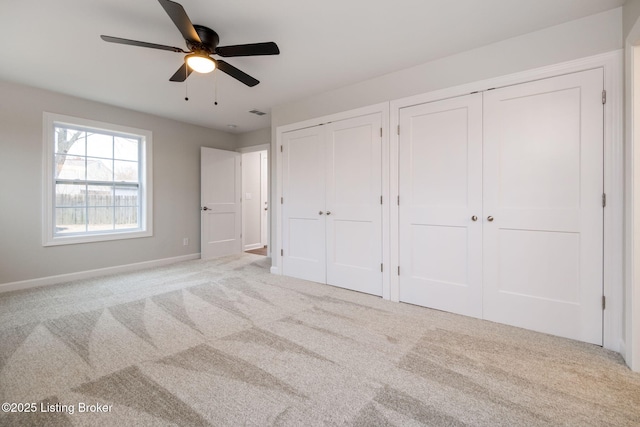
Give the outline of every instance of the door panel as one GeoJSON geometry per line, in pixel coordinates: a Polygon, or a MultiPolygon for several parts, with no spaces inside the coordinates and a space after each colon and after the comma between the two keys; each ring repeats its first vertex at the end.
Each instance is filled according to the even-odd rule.
{"type": "Polygon", "coordinates": [[[241,216],[241,177],[240,154],[235,152],[201,147],[201,259],[207,259],[241,252],[242,243],[241,234],[242,225],[241,216]]]}
{"type": "Polygon", "coordinates": [[[475,317],[482,317],[482,225],[480,220],[474,222],[471,216],[482,217],[482,99],[480,93],[462,97],[400,109],[399,168],[399,191],[400,197],[399,218],[400,300],[406,302],[475,317]]]}
{"type": "Polygon", "coordinates": [[[283,252],[283,275],[324,283],[326,282],[325,217],[325,149],[323,133],[321,127],[315,127],[284,133],[283,138],[283,252]]]}
{"type": "Polygon", "coordinates": [[[376,295],[382,295],[382,275],[380,269],[382,258],[382,208],[380,200],[382,192],[382,140],[380,133],[382,122],[380,113],[332,123],[326,126],[326,157],[327,197],[326,201],[327,241],[327,283],[333,285],[376,295]]]}
{"type": "Polygon", "coordinates": [[[486,319],[602,345],[602,255],[603,211],[601,203],[603,188],[603,115],[601,97],[603,82],[602,70],[597,69],[489,91],[484,96],[484,233],[484,311],[486,319]],[[487,216],[495,219],[489,223],[487,216]]]}

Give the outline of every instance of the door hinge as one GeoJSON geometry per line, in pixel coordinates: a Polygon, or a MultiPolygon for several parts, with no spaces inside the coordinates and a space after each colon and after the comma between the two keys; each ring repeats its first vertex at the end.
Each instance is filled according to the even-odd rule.
{"type": "Polygon", "coordinates": [[[603,294],[602,299],[602,309],[605,310],[606,306],[606,298],[603,294]]]}
{"type": "Polygon", "coordinates": [[[383,135],[383,130],[381,126],[380,131],[380,137],[384,136],[383,135]]]}
{"type": "Polygon", "coordinates": [[[400,125],[398,125],[397,128],[397,135],[400,135],[400,125]]]}
{"type": "Polygon", "coordinates": [[[283,145],[280,146],[280,151],[283,152],[283,145]]]}
{"type": "Polygon", "coordinates": [[[383,265],[381,262],[381,272],[383,272],[383,265]]]}
{"type": "Polygon", "coordinates": [[[283,197],[281,197],[281,204],[283,204],[283,197]]]}
{"type": "Polygon", "coordinates": [[[398,194],[397,199],[397,204],[399,207],[400,203],[400,198],[398,194]]]}
{"type": "Polygon", "coordinates": [[[606,104],[607,97],[606,90],[603,90],[602,93],[602,104],[606,104]]]}
{"type": "Polygon", "coordinates": [[[281,250],[281,256],[285,255],[284,254],[284,252],[282,248],[281,250]]]}
{"type": "Polygon", "coordinates": [[[603,193],[602,196],[602,206],[603,208],[606,207],[606,193],[603,193]]]}
{"type": "Polygon", "coordinates": [[[380,199],[380,203],[382,206],[383,202],[383,197],[381,194],[380,199]]]}
{"type": "Polygon", "coordinates": [[[400,266],[398,266],[397,269],[397,275],[400,276],[400,266]]]}

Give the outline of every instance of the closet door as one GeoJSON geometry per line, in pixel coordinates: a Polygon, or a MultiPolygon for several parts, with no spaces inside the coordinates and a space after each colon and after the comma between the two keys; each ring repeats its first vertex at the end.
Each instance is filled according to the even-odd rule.
{"type": "Polygon", "coordinates": [[[283,225],[283,249],[282,266],[284,275],[325,283],[326,279],[325,218],[325,184],[326,180],[324,131],[322,126],[288,132],[283,135],[283,197],[284,201],[282,209],[283,225]]]}
{"type": "Polygon", "coordinates": [[[399,285],[401,301],[475,317],[482,317],[482,98],[480,93],[461,97],[404,108],[400,110],[399,163],[399,259],[400,268],[399,285]]]}
{"type": "Polygon", "coordinates": [[[484,280],[484,317],[490,320],[597,344],[602,344],[603,186],[603,107],[601,101],[603,82],[602,69],[592,70],[489,91],[484,96],[484,280]]]}
{"type": "Polygon", "coordinates": [[[327,284],[382,296],[382,207],[381,203],[382,187],[382,162],[381,158],[382,140],[381,133],[382,121],[380,113],[336,122],[323,126],[326,133],[326,167],[327,191],[326,195],[327,259],[327,284]]]}

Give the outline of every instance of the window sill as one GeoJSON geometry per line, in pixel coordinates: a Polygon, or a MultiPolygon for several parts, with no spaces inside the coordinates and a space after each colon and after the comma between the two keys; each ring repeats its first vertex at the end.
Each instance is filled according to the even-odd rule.
{"type": "Polygon", "coordinates": [[[107,233],[101,233],[65,236],[48,236],[43,242],[43,246],[53,246],[75,244],[89,243],[109,241],[131,239],[138,238],[151,237],[153,234],[151,230],[140,231],[139,229],[134,231],[113,232],[107,233]]]}

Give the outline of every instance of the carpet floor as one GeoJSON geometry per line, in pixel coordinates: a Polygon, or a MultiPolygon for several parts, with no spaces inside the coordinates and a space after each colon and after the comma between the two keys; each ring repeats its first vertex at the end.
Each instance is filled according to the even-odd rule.
{"type": "Polygon", "coordinates": [[[246,254],[209,261],[191,261],[164,267],[0,295],[0,392],[2,399],[1,426],[535,426],[640,426],[640,375],[629,371],[618,354],[588,344],[378,298],[325,285],[269,274],[270,259],[255,255],[246,254]]]}

